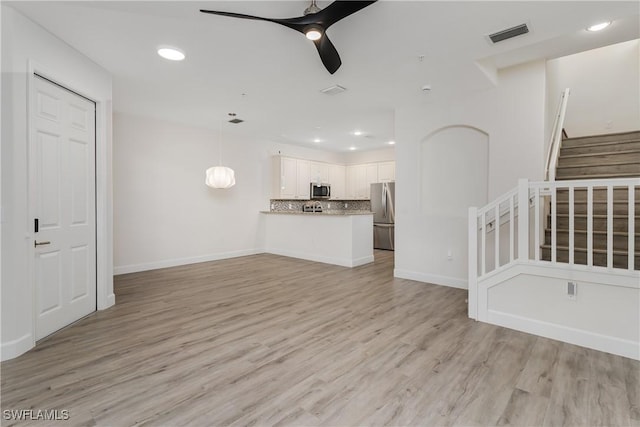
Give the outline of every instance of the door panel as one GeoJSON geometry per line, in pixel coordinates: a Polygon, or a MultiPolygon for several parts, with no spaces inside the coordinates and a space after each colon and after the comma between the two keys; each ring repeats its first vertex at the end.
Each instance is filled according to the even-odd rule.
{"type": "Polygon", "coordinates": [[[87,225],[88,215],[87,209],[88,207],[88,190],[89,180],[87,166],[90,160],[88,157],[88,151],[87,143],[83,141],[71,140],[69,145],[69,153],[71,164],[77,166],[69,171],[71,175],[71,223],[74,225],[87,225]]]}
{"type": "Polygon", "coordinates": [[[41,314],[49,313],[61,309],[61,259],[59,251],[55,250],[48,252],[41,252],[37,254],[36,261],[36,280],[38,292],[40,296],[38,308],[41,314]]]}
{"type": "Polygon", "coordinates": [[[88,275],[87,266],[89,262],[88,246],[84,245],[79,247],[74,247],[71,249],[72,275],[72,287],[71,299],[72,303],[81,298],[87,295],[87,290],[86,283],[92,279],[88,275]]]}
{"type": "Polygon", "coordinates": [[[58,161],[47,161],[44,159],[58,159],[60,156],[60,135],[49,134],[42,132],[38,132],[36,138],[36,148],[35,153],[36,157],[37,183],[41,190],[41,196],[36,201],[39,214],[41,229],[55,227],[59,227],[60,223],[60,173],[58,161]]]}
{"type": "Polygon", "coordinates": [[[34,276],[36,295],[36,339],[40,339],[94,311],[96,307],[95,177],[95,107],[94,103],[43,79],[34,77],[35,97],[32,125],[34,138],[30,162],[34,168],[32,187],[33,191],[34,217],[39,219],[39,229],[34,235],[34,276]]]}

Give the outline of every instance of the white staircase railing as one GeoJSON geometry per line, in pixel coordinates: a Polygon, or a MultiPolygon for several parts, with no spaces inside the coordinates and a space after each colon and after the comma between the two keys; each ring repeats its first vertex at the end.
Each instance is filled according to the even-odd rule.
{"type": "Polygon", "coordinates": [[[547,154],[545,170],[545,180],[550,181],[555,181],[556,168],[562,140],[562,135],[570,89],[566,87],[561,94],[560,100],[554,122],[547,154]]]}
{"type": "MultiPolygon", "coordinates": [[[[469,251],[469,317],[476,318],[477,291],[479,282],[507,268],[515,263],[564,265],[568,268],[586,269],[592,271],[625,271],[634,272],[635,264],[636,206],[636,190],[640,188],[640,178],[530,182],[525,179],[520,179],[517,187],[482,208],[469,207],[468,227],[469,251]],[[559,262],[557,237],[558,225],[558,192],[568,193],[567,224],[562,225],[568,229],[568,258],[566,262],[559,262]],[[617,229],[624,229],[628,235],[627,245],[627,259],[624,267],[614,264],[614,223],[617,229]],[[606,225],[606,263],[594,263],[594,253],[603,253],[603,249],[594,249],[594,221],[606,225]],[[549,261],[542,259],[541,248],[544,242],[546,217],[545,206],[550,203],[550,232],[551,240],[549,261]],[[576,231],[586,235],[586,254],[586,263],[576,262],[576,247],[575,242],[576,231]],[[626,208],[614,212],[614,191],[626,193],[626,208]],[[594,214],[594,190],[600,192],[598,203],[606,203],[606,213],[594,214]],[[576,204],[576,194],[585,197],[576,204]],[[576,212],[576,205],[587,212],[576,212]],[[576,226],[576,218],[580,215],[580,226],[576,226]]],[[[620,204],[625,197],[619,197],[616,203],[620,204]]]]}

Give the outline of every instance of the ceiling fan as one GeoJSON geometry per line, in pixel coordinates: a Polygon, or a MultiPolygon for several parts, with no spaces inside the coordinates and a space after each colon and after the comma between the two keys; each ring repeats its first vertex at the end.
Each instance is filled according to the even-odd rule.
{"type": "Polygon", "coordinates": [[[324,65],[331,74],[335,73],[341,65],[341,60],[335,47],[326,34],[326,30],[332,25],[344,18],[368,6],[378,0],[366,1],[335,1],[322,10],[316,4],[316,0],[312,0],[310,6],[305,9],[304,16],[292,18],[284,18],[280,19],[260,17],[236,13],[208,10],[200,10],[200,12],[205,13],[238,18],[266,21],[276,23],[292,29],[304,34],[308,39],[313,41],[324,65]]]}

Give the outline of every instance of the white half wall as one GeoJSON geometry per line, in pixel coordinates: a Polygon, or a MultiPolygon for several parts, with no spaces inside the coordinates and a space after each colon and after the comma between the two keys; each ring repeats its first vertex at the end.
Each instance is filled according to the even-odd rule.
{"type": "Polygon", "coordinates": [[[478,313],[487,322],[606,352],[640,360],[640,286],[637,275],[629,275],[626,271],[621,277],[606,271],[602,275],[596,272],[573,270],[563,267],[524,265],[516,265],[503,274],[505,279],[486,289],[486,313],[478,313]],[[569,299],[567,295],[567,281],[577,283],[576,299],[569,299]]]}
{"type": "MultiPolygon", "coordinates": [[[[437,150],[422,152],[424,141],[439,130],[451,127],[469,127],[487,135],[488,141],[488,176],[486,198],[491,200],[516,186],[519,178],[542,179],[544,158],[545,105],[545,61],[538,61],[498,71],[497,87],[461,98],[451,99],[444,103],[427,104],[419,108],[399,108],[396,114],[396,233],[395,276],[427,281],[437,284],[460,287],[467,287],[467,210],[460,211],[460,198],[452,197],[448,201],[446,195],[458,191],[462,182],[471,186],[477,178],[478,168],[464,168],[467,162],[486,162],[486,157],[479,156],[477,151],[461,151],[458,144],[442,144],[437,150]],[[425,166],[438,164],[438,160],[444,162],[443,168],[450,167],[457,172],[457,179],[434,176],[422,170],[425,166]],[[431,160],[423,158],[430,155],[437,156],[431,160]]],[[[478,202],[470,199],[468,203],[478,202]]]]}
{"type": "Polygon", "coordinates": [[[111,78],[108,72],[7,5],[2,3],[2,64],[2,210],[2,225],[1,330],[0,358],[4,360],[17,356],[35,346],[34,329],[34,292],[30,267],[33,253],[33,218],[29,217],[28,161],[28,96],[30,76],[35,71],[95,101],[97,106],[96,149],[97,245],[98,285],[97,303],[99,310],[114,305],[112,270],[111,161],[111,78]]]}
{"type": "Polygon", "coordinates": [[[550,122],[548,132],[552,124],[552,118],[556,112],[561,91],[568,87],[571,91],[568,104],[564,127],[570,137],[614,133],[640,130],[640,40],[633,40],[547,61],[548,107],[550,122]]]}
{"type": "Polygon", "coordinates": [[[266,224],[266,238],[265,251],[269,253],[319,262],[347,267],[354,267],[373,262],[373,215],[325,215],[303,214],[261,214],[266,224]]]}
{"type": "Polygon", "coordinates": [[[114,116],[114,272],[120,274],[259,253],[264,251],[264,218],[259,214],[259,210],[268,210],[271,185],[271,157],[276,154],[342,164],[342,154],[267,141],[258,141],[232,135],[228,127],[241,125],[226,125],[223,132],[222,153],[223,164],[235,170],[236,185],[228,190],[212,189],[204,184],[206,168],[218,164],[218,150],[219,130],[200,128],[117,112],[114,116]]]}

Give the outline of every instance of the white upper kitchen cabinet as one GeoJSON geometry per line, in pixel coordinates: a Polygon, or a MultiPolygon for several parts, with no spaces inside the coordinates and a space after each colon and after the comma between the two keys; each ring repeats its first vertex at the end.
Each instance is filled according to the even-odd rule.
{"type": "Polygon", "coordinates": [[[330,166],[334,166],[327,163],[315,162],[310,162],[310,182],[315,183],[330,183],[330,176],[329,178],[330,170],[330,166]]]}
{"type": "Polygon", "coordinates": [[[296,199],[310,199],[310,185],[311,181],[310,174],[310,162],[305,160],[297,160],[297,188],[296,199]]]}
{"type": "Polygon", "coordinates": [[[367,199],[369,195],[367,176],[367,165],[363,164],[359,165],[351,165],[346,167],[347,175],[347,199],[367,199]]]}
{"type": "Polygon", "coordinates": [[[272,198],[277,199],[309,199],[310,183],[310,172],[309,161],[301,160],[280,156],[274,156],[273,161],[273,179],[272,198]]]}
{"type": "Polygon", "coordinates": [[[310,183],[327,183],[331,185],[331,199],[364,200],[370,199],[370,187],[372,183],[395,181],[395,161],[390,161],[366,163],[346,166],[286,157],[282,156],[274,156],[274,169],[272,198],[279,199],[295,199],[308,200],[310,196],[310,183]]]}
{"type": "Polygon", "coordinates": [[[382,162],[378,163],[378,182],[391,182],[395,181],[395,161],[389,161],[387,162],[382,162]]]}
{"type": "Polygon", "coordinates": [[[331,199],[346,199],[346,168],[345,166],[333,164],[329,166],[329,182],[331,186],[331,199]]]}
{"type": "Polygon", "coordinates": [[[365,199],[370,199],[370,184],[379,182],[378,177],[378,163],[365,164],[366,178],[365,199]]]}

